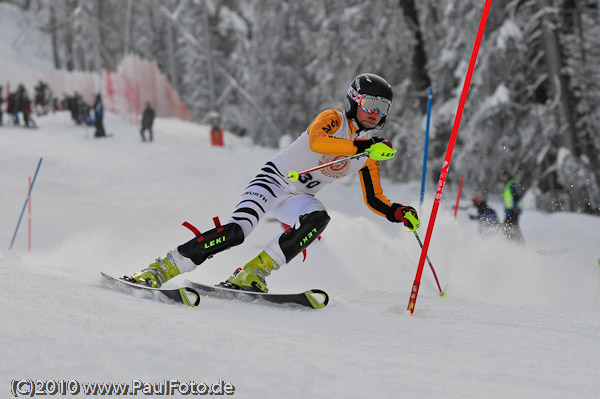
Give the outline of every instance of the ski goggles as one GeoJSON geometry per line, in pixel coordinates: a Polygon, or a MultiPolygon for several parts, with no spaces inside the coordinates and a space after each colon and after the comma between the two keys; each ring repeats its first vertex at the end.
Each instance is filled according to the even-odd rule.
{"type": "Polygon", "coordinates": [[[360,106],[362,110],[368,113],[372,113],[377,111],[381,117],[386,117],[391,107],[392,102],[385,98],[378,96],[367,95],[359,94],[353,87],[349,87],[348,91],[348,95],[360,106]]]}

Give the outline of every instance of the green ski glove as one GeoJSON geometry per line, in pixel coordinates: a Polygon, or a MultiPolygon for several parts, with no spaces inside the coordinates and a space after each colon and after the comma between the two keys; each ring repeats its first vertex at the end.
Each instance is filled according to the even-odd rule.
{"type": "Polygon", "coordinates": [[[383,142],[379,142],[370,146],[366,151],[371,159],[379,161],[387,160],[391,159],[395,156],[396,150],[392,148],[383,142]]]}

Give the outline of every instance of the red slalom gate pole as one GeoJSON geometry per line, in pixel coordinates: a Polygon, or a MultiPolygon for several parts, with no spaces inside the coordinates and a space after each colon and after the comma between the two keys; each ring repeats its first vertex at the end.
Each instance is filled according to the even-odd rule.
{"type": "Polygon", "coordinates": [[[417,270],[411,292],[407,311],[408,309],[413,316],[424,266],[432,233],[448,171],[461,120],[469,89],[472,76],[476,62],[478,53],[487,21],[492,0],[486,0],[480,21],[479,26],[468,69],[462,91],[447,151],[439,179],[432,211],[417,270]]]}
{"type": "Polygon", "coordinates": [[[458,208],[460,200],[464,178],[465,177],[461,176],[460,181],[457,198],[455,208],[454,215],[454,219],[456,219],[457,215],[458,208]]]}

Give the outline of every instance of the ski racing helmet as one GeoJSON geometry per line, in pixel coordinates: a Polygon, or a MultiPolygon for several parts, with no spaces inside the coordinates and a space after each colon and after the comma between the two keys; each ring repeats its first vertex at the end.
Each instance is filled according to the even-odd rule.
{"type": "Polygon", "coordinates": [[[472,201],[473,205],[477,206],[482,204],[484,201],[484,199],[482,195],[480,194],[476,194],[472,197],[472,201]]]}
{"type": "Polygon", "coordinates": [[[348,118],[355,121],[361,129],[366,130],[374,129],[364,127],[357,119],[357,107],[360,106],[364,111],[371,112],[377,111],[382,117],[379,124],[373,128],[380,129],[384,126],[387,115],[391,107],[393,96],[392,88],[388,82],[380,76],[369,73],[364,73],[357,76],[348,87],[345,103],[345,111],[348,118]]]}

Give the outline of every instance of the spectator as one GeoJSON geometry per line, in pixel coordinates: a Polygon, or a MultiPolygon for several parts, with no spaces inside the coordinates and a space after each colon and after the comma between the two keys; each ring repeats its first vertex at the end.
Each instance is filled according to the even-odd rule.
{"type": "Polygon", "coordinates": [[[90,113],[90,106],[84,101],[80,98],[79,101],[79,109],[78,120],[79,120],[78,124],[84,124],[87,126],[95,126],[95,118],[92,118],[91,114],[90,113]]]}
{"type": "Polygon", "coordinates": [[[96,131],[94,137],[98,138],[101,137],[106,137],[106,135],[103,124],[103,106],[101,96],[99,92],[95,98],[94,107],[95,119],[95,123],[96,131]]]}
{"type": "Polygon", "coordinates": [[[8,95],[7,100],[7,110],[6,110],[8,115],[12,115],[13,121],[13,125],[18,126],[19,124],[18,112],[18,108],[17,103],[18,103],[17,96],[17,92],[13,92],[8,95]]]}
{"type": "Polygon", "coordinates": [[[519,223],[519,217],[522,209],[521,198],[521,193],[519,188],[515,181],[511,176],[509,172],[504,171],[502,175],[502,180],[505,184],[503,195],[505,208],[505,213],[504,230],[507,238],[516,243],[523,243],[523,237],[520,230],[519,223]]]}
{"type": "Polygon", "coordinates": [[[32,103],[26,90],[24,89],[21,95],[20,102],[20,110],[23,114],[24,124],[25,122],[25,127],[37,127],[34,121],[31,117],[31,107],[32,103]]]}
{"type": "Polygon", "coordinates": [[[15,125],[19,126],[19,121],[18,114],[20,111],[23,115],[23,119],[26,127],[29,127],[32,122],[30,118],[31,105],[31,101],[23,84],[19,84],[17,91],[14,98],[14,106],[13,110],[15,117],[15,125]]]}
{"type": "Polygon", "coordinates": [[[151,106],[150,102],[146,102],[146,107],[143,112],[141,124],[141,129],[140,134],[141,132],[142,141],[144,142],[146,141],[145,134],[145,130],[149,130],[149,141],[152,142],[153,140],[153,133],[152,129],[153,123],[155,116],[155,111],[151,106]]]}
{"type": "Polygon", "coordinates": [[[221,120],[221,115],[215,111],[211,111],[209,115],[209,119],[211,126],[211,144],[214,146],[223,146],[223,132],[220,126],[221,120]]]}
{"type": "Polygon", "coordinates": [[[59,97],[53,97],[52,102],[52,111],[55,112],[60,110],[63,109],[61,105],[61,103],[58,98],[59,97]]]}
{"type": "Polygon", "coordinates": [[[78,124],[80,124],[79,119],[79,95],[76,91],[74,95],[74,96],[70,98],[70,101],[69,101],[72,119],[78,124]]]}
{"type": "Polygon", "coordinates": [[[34,103],[37,115],[45,115],[48,111],[48,101],[51,96],[50,90],[48,85],[44,81],[40,80],[34,89],[34,103]]]}
{"type": "Polygon", "coordinates": [[[3,86],[0,85],[0,126],[4,125],[3,124],[3,113],[2,109],[4,101],[3,92],[3,86]]]}

